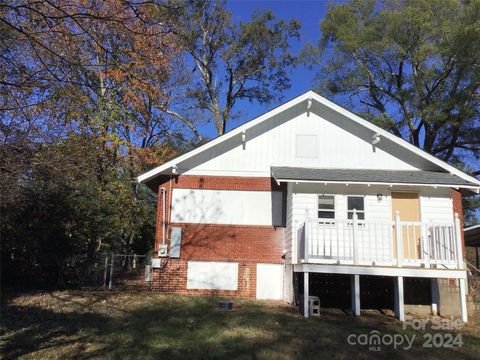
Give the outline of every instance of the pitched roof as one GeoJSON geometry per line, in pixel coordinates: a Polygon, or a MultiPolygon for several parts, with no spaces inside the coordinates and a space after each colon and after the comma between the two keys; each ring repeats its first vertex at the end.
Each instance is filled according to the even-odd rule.
{"type": "Polygon", "coordinates": [[[465,239],[465,245],[468,246],[480,247],[480,224],[478,225],[473,226],[464,229],[465,239]]]}
{"type": "Polygon", "coordinates": [[[276,115],[299,104],[310,100],[315,101],[346,117],[352,121],[372,131],[372,134],[377,134],[384,137],[389,140],[434,164],[448,172],[454,174],[463,179],[475,184],[477,187],[476,192],[480,191],[480,181],[417,147],[401,138],[396,136],[330,101],[311,90],[250,121],[223,135],[218,137],[203,145],[189,152],[167,162],[166,163],[138,176],[137,180],[141,183],[149,181],[160,175],[168,175],[172,174],[172,168],[177,166],[184,161],[193,157],[225,141],[241,134],[248,129],[269,120],[276,115]]]}
{"type": "Polygon", "coordinates": [[[427,171],[387,170],[357,169],[337,169],[315,168],[285,167],[271,167],[272,176],[278,181],[336,182],[357,183],[388,184],[404,184],[427,185],[446,185],[454,187],[471,187],[476,188],[478,185],[452,174],[439,172],[427,171]]]}

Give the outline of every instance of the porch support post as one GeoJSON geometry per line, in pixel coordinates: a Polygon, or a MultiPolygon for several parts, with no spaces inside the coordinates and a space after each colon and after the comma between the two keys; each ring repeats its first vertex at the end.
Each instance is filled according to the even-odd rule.
{"type": "Polygon", "coordinates": [[[304,299],[303,305],[304,309],[304,317],[307,318],[309,317],[309,272],[304,272],[304,295],[303,299],[304,299]]]}
{"type": "Polygon", "coordinates": [[[397,277],[394,281],[395,311],[396,316],[402,323],[405,319],[404,306],[404,290],[403,277],[397,277]]]}
{"type": "Polygon", "coordinates": [[[435,316],[439,315],[440,311],[440,299],[438,281],[439,280],[431,278],[431,290],[432,302],[431,306],[432,314],[435,316]]]}
{"type": "Polygon", "coordinates": [[[462,320],[465,324],[468,320],[467,313],[466,292],[466,280],[464,279],[459,279],[460,294],[461,308],[461,314],[462,320]]]}
{"type": "Polygon", "coordinates": [[[360,275],[351,275],[351,299],[352,311],[353,315],[358,316],[360,316],[360,275]]]}

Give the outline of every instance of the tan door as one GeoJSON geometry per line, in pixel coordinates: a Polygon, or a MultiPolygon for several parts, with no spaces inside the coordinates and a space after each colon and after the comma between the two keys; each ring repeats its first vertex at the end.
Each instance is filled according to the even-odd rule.
{"type": "MultiPolygon", "coordinates": [[[[419,259],[421,255],[420,250],[421,229],[420,224],[420,205],[418,193],[392,192],[391,194],[392,198],[392,217],[395,222],[396,211],[398,211],[400,215],[400,221],[409,223],[402,225],[403,249],[403,258],[412,260],[419,259]]],[[[396,249],[396,243],[394,243],[394,249],[396,249]]],[[[394,234],[394,241],[396,241],[395,236],[394,234]]],[[[394,250],[395,256],[396,254],[396,250],[394,250]]]]}

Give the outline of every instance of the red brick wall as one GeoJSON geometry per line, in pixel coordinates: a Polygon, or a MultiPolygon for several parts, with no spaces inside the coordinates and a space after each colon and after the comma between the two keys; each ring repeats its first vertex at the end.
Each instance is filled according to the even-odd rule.
{"type": "Polygon", "coordinates": [[[459,214],[461,232],[462,242],[463,252],[463,256],[465,256],[465,249],[464,234],[463,227],[464,221],[462,203],[462,195],[460,191],[452,188],[451,191],[452,191],[453,209],[454,214],[457,213],[459,214]]]}
{"type": "MultiPolygon", "coordinates": [[[[152,289],[164,291],[206,295],[255,297],[256,291],[256,263],[284,263],[283,255],[284,243],[284,228],[269,226],[224,225],[175,223],[174,226],[182,227],[182,234],[181,255],[180,259],[169,259],[165,269],[153,269],[152,289]],[[238,286],[238,291],[186,290],[188,260],[203,261],[230,261],[239,263],[238,286]]],[[[171,189],[178,188],[228,190],[261,191],[286,191],[286,187],[278,185],[270,178],[221,177],[215,176],[210,177],[200,176],[180,176],[171,180],[167,178],[163,179],[159,187],[155,252],[162,241],[162,195],[159,188],[164,187],[167,191],[166,197],[167,219],[170,218],[171,189]]],[[[169,234],[169,225],[167,221],[167,234],[169,234]]],[[[170,242],[167,237],[166,244],[170,242]]]]}
{"type": "Polygon", "coordinates": [[[238,177],[216,176],[179,176],[174,179],[173,184],[175,188],[202,189],[227,190],[270,191],[278,191],[285,188],[285,184],[277,185],[273,178],[259,177],[238,177]]]}
{"type": "Polygon", "coordinates": [[[243,261],[239,262],[238,282],[238,291],[224,290],[211,290],[187,289],[187,276],[188,260],[184,259],[169,259],[164,269],[154,269],[152,276],[152,290],[156,290],[170,292],[195,295],[223,296],[232,297],[256,297],[256,262],[248,261],[243,261]]]}
{"type": "MultiPolygon", "coordinates": [[[[160,191],[162,187],[167,190],[166,199],[166,205],[167,219],[170,219],[171,209],[171,190],[175,188],[200,189],[217,190],[233,190],[256,191],[282,191],[286,194],[286,188],[285,184],[278,186],[272,178],[258,177],[253,177],[249,178],[243,177],[208,176],[177,176],[171,180],[167,177],[163,177],[158,189],[158,196],[156,230],[155,253],[157,253],[158,247],[162,240],[162,195],[160,191]]],[[[167,221],[167,234],[169,234],[168,227],[167,221]]]]}

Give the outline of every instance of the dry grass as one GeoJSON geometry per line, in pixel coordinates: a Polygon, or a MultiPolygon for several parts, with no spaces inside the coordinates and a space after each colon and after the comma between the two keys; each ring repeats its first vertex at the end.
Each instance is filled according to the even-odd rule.
{"type": "Polygon", "coordinates": [[[464,345],[460,348],[423,349],[423,333],[403,329],[398,321],[377,312],[369,312],[359,318],[354,318],[340,311],[327,311],[319,318],[304,319],[290,306],[274,302],[258,302],[247,300],[237,300],[235,310],[226,312],[216,309],[218,299],[172,295],[150,292],[134,293],[69,291],[64,292],[40,293],[14,297],[2,304],[2,327],[0,348],[3,358],[51,359],[60,358],[88,359],[92,358],[155,359],[218,359],[222,358],[263,359],[300,359],[321,357],[342,359],[353,358],[386,358],[477,359],[480,352],[479,320],[474,321],[462,329],[464,345]],[[414,345],[409,351],[383,346],[380,352],[369,351],[368,346],[352,346],[347,343],[348,334],[368,333],[377,329],[380,333],[417,335],[414,345]]]}

